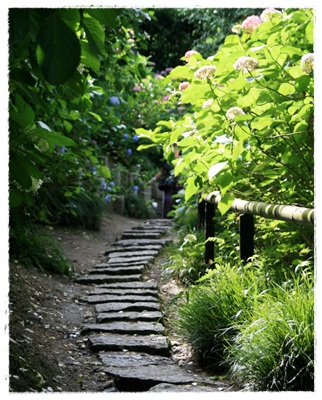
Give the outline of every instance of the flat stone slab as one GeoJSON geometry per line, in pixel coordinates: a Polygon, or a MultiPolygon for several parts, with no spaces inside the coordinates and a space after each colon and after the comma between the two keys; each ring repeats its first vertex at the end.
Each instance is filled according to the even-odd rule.
{"type": "Polygon", "coordinates": [[[153,289],[157,290],[158,287],[156,282],[152,281],[134,281],[132,282],[119,282],[109,283],[103,284],[98,287],[100,289],[105,289],[109,288],[114,289],[130,289],[128,288],[135,289],[153,289]]]}
{"type": "Polygon", "coordinates": [[[158,232],[143,232],[145,231],[139,232],[133,232],[129,231],[127,232],[123,232],[122,235],[122,239],[156,239],[160,238],[161,234],[158,232]]]}
{"type": "Polygon", "coordinates": [[[158,365],[153,364],[147,365],[140,365],[137,369],[135,366],[129,367],[120,367],[108,366],[102,370],[114,378],[114,385],[122,392],[140,392],[147,391],[152,387],[161,383],[168,383],[180,385],[181,384],[194,383],[194,376],[186,371],[184,369],[173,363],[174,364],[158,365]]]}
{"type": "Polygon", "coordinates": [[[161,335],[165,333],[165,328],[161,323],[136,321],[113,321],[115,322],[103,323],[91,324],[86,326],[82,329],[81,334],[86,334],[94,332],[105,332],[118,334],[135,335],[147,335],[154,334],[161,335]]]}
{"type": "Polygon", "coordinates": [[[155,386],[148,390],[148,392],[188,392],[186,393],[193,392],[219,392],[226,391],[227,387],[225,385],[217,386],[213,385],[197,384],[196,382],[192,382],[194,383],[188,385],[186,384],[179,384],[161,383],[155,386]]]}
{"type": "Polygon", "coordinates": [[[162,317],[162,313],[159,311],[143,311],[139,312],[131,311],[122,311],[118,312],[99,313],[96,319],[97,323],[103,323],[113,321],[159,321],[162,317]]]}
{"type": "Polygon", "coordinates": [[[88,291],[87,294],[88,296],[107,295],[118,295],[122,296],[127,295],[134,295],[143,297],[144,296],[153,296],[157,298],[158,298],[159,294],[158,290],[154,289],[144,288],[126,288],[122,289],[104,288],[96,288],[91,291],[88,291]]]}
{"type": "Polygon", "coordinates": [[[80,301],[90,303],[92,304],[116,302],[121,302],[125,303],[126,302],[130,303],[139,302],[158,302],[158,299],[152,296],[124,295],[114,295],[105,294],[101,295],[96,295],[86,296],[81,298],[80,301]]]}
{"type": "Polygon", "coordinates": [[[134,245],[124,246],[118,245],[114,245],[111,247],[107,248],[104,254],[108,256],[109,254],[117,252],[121,252],[125,250],[128,251],[142,251],[140,250],[149,251],[157,251],[159,254],[159,251],[162,247],[162,245],[156,244],[152,245],[146,244],[148,245],[139,245],[141,246],[134,245]]]}
{"type": "Polygon", "coordinates": [[[135,239],[121,239],[115,243],[116,245],[127,246],[136,245],[134,246],[149,245],[155,245],[155,244],[163,246],[168,243],[171,242],[171,239],[161,238],[163,239],[154,239],[140,238],[142,239],[137,238],[135,239]]]}
{"type": "Polygon", "coordinates": [[[125,352],[99,352],[99,357],[103,364],[109,367],[135,367],[151,365],[171,365],[174,363],[170,358],[161,356],[146,354],[147,353],[125,352]]]}
{"type": "Polygon", "coordinates": [[[131,266],[116,266],[100,267],[87,271],[88,274],[98,274],[119,275],[125,275],[138,274],[142,274],[144,271],[146,267],[143,265],[133,265],[135,266],[129,265],[131,266]]]}
{"type": "Polygon", "coordinates": [[[146,261],[151,262],[153,261],[155,257],[151,256],[134,256],[130,257],[115,257],[108,262],[109,265],[116,264],[124,264],[136,262],[141,263],[139,262],[146,261]]]}
{"type": "Polygon", "coordinates": [[[164,357],[169,357],[170,353],[168,343],[166,336],[154,335],[149,335],[143,336],[139,335],[135,336],[104,333],[99,334],[93,334],[88,337],[89,345],[93,352],[106,351],[121,351],[125,350],[139,352],[143,352],[148,354],[166,356],[164,357]]]}
{"type": "Polygon", "coordinates": [[[155,256],[158,254],[158,251],[154,250],[145,250],[141,248],[136,251],[116,251],[109,253],[108,258],[109,259],[123,257],[150,256],[154,257],[155,256]]]}
{"type": "Polygon", "coordinates": [[[147,266],[149,265],[151,261],[149,260],[130,261],[122,262],[114,262],[113,259],[109,261],[105,263],[103,263],[97,264],[93,267],[98,269],[102,268],[113,267],[136,266],[147,266]]]}
{"type": "Polygon", "coordinates": [[[129,303],[131,302],[122,303],[124,302],[116,303],[106,303],[98,304],[94,307],[97,313],[108,312],[131,311],[160,311],[160,306],[158,302],[144,302],[140,301],[142,302],[129,303]]]}
{"type": "Polygon", "coordinates": [[[75,278],[75,282],[83,284],[105,283],[122,282],[122,283],[129,282],[140,281],[141,277],[141,275],[131,275],[125,276],[127,275],[120,275],[94,274],[89,274],[91,275],[86,275],[75,278]]]}

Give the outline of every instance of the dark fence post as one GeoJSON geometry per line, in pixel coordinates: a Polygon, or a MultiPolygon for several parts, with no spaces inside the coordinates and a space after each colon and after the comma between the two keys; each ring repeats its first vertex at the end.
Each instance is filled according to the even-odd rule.
{"type": "Polygon", "coordinates": [[[204,200],[200,200],[200,198],[199,197],[198,206],[198,211],[197,224],[196,228],[198,231],[201,230],[202,227],[204,227],[205,215],[205,204],[206,204],[204,200]]]}
{"type": "Polygon", "coordinates": [[[246,263],[248,259],[254,255],[254,220],[253,215],[247,214],[241,214],[239,220],[239,230],[240,258],[246,263]]]}
{"type": "MultiPolygon", "coordinates": [[[[205,241],[210,237],[214,237],[215,229],[214,219],[216,206],[213,203],[205,202],[205,217],[204,230],[205,236],[204,234],[205,241]]],[[[205,247],[204,260],[206,264],[210,264],[211,263],[209,262],[214,260],[214,243],[211,241],[209,241],[205,243],[205,247]]]]}

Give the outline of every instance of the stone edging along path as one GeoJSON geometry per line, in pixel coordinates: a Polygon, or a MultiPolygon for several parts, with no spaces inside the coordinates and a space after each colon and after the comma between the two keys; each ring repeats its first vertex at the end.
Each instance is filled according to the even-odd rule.
{"type": "Polygon", "coordinates": [[[168,220],[154,219],[123,233],[122,239],[115,242],[113,247],[107,252],[107,263],[98,264],[84,275],[78,277],[74,280],[79,284],[95,286],[79,300],[85,302],[94,307],[96,314],[96,323],[83,326],[82,335],[87,335],[90,348],[105,366],[102,370],[106,373],[108,383],[113,379],[113,386],[108,387],[105,391],[130,392],[154,391],[159,392],[221,391],[229,389],[224,384],[220,385],[204,377],[198,376],[179,366],[171,358],[170,344],[164,327],[161,322],[162,316],[160,308],[158,287],[155,281],[143,281],[143,274],[154,260],[162,246],[171,241],[165,237],[167,232],[172,226],[172,222],[168,220]]]}

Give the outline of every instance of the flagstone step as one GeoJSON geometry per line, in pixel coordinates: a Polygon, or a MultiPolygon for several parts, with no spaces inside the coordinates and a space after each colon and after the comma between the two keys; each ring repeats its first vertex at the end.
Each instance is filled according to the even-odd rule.
{"type": "Polygon", "coordinates": [[[112,303],[107,303],[97,304],[95,305],[95,309],[97,313],[108,312],[132,311],[160,311],[160,306],[158,302],[147,302],[139,301],[141,302],[136,302],[132,303],[128,302],[112,303]]]}
{"type": "Polygon", "coordinates": [[[114,302],[112,303],[121,302],[126,302],[130,303],[139,302],[158,302],[158,299],[152,296],[132,295],[94,295],[90,296],[86,296],[81,298],[80,301],[89,303],[93,304],[103,303],[107,303],[114,302]]]}
{"type": "Polygon", "coordinates": [[[101,333],[99,334],[93,334],[88,337],[89,346],[93,352],[108,351],[123,351],[125,350],[139,352],[143,352],[148,354],[157,355],[168,357],[170,356],[169,346],[167,337],[162,335],[137,335],[137,336],[113,334],[107,333],[101,333]]]}
{"type": "Polygon", "coordinates": [[[138,311],[140,312],[132,311],[121,311],[117,312],[106,312],[98,313],[96,320],[97,323],[103,323],[113,321],[160,321],[162,318],[162,313],[159,311],[138,311]]]}
{"type": "Polygon", "coordinates": [[[95,268],[86,272],[89,274],[98,274],[119,275],[129,275],[142,274],[144,271],[146,267],[143,265],[139,265],[119,266],[111,265],[113,266],[95,268]]]}
{"type": "Polygon", "coordinates": [[[76,277],[75,282],[82,284],[92,284],[96,283],[97,284],[102,283],[100,284],[107,283],[115,283],[122,282],[120,283],[131,282],[136,282],[141,280],[142,275],[130,275],[126,276],[124,275],[120,275],[94,274],[89,274],[91,275],[87,275],[76,277]]]}
{"type": "Polygon", "coordinates": [[[154,281],[133,281],[129,282],[119,281],[120,282],[107,283],[99,285],[95,288],[102,289],[110,289],[108,288],[115,289],[151,289],[158,290],[158,286],[156,282],[154,281]]]}
{"type": "Polygon", "coordinates": [[[130,295],[134,295],[143,297],[146,296],[153,296],[157,298],[158,298],[159,294],[158,289],[132,288],[117,289],[111,288],[94,288],[93,290],[89,291],[86,292],[88,296],[107,295],[117,295],[121,296],[130,295]]]}
{"type": "Polygon", "coordinates": [[[118,334],[135,335],[148,335],[153,334],[162,335],[166,332],[164,326],[160,323],[151,322],[135,321],[112,321],[114,322],[91,324],[86,326],[82,329],[81,334],[90,334],[94,332],[105,332],[118,334]]]}

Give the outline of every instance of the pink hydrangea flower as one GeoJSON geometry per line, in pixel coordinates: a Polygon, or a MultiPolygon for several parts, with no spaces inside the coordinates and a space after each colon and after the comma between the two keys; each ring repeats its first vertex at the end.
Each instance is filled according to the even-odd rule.
{"type": "Polygon", "coordinates": [[[182,81],[179,85],[179,90],[183,91],[183,90],[187,89],[190,84],[189,82],[185,81],[183,83],[182,81]]]}
{"type": "Polygon", "coordinates": [[[132,90],[135,92],[141,91],[141,87],[137,84],[136,83],[132,90]]]}
{"type": "Polygon", "coordinates": [[[167,95],[163,97],[162,100],[164,102],[169,100],[170,96],[168,95],[167,95]]]}
{"type": "Polygon", "coordinates": [[[262,21],[259,16],[253,15],[248,17],[243,21],[242,25],[242,29],[246,30],[249,34],[251,34],[255,28],[261,24],[262,22],[262,21]]]}
{"type": "Polygon", "coordinates": [[[200,54],[196,51],[194,50],[190,50],[185,53],[186,61],[188,62],[190,58],[193,54],[200,54]]]}

